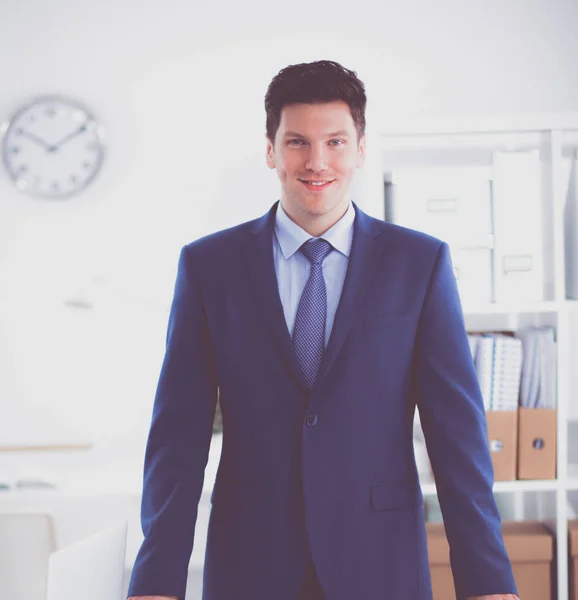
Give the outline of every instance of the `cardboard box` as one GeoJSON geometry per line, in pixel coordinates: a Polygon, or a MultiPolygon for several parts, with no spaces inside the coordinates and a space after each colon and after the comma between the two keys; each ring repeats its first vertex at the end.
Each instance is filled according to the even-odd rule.
{"type": "Polygon", "coordinates": [[[568,524],[569,536],[569,596],[570,600],[578,600],[578,519],[576,520],[570,520],[568,524]]]}
{"type": "Polygon", "coordinates": [[[486,418],[488,429],[488,439],[494,472],[494,477],[495,481],[511,481],[516,479],[518,442],[517,444],[518,424],[518,410],[512,411],[486,411],[486,418]]]}
{"type": "Polygon", "coordinates": [[[430,573],[432,586],[433,600],[455,600],[455,591],[449,557],[449,546],[447,541],[443,524],[439,523],[426,523],[426,527],[430,573]]]}
{"type": "Polygon", "coordinates": [[[542,409],[518,408],[518,458],[517,479],[524,480],[545,479],[550,480],[556,478],[557,413],[555,409],[542,409]]]}
{"type": "MultiPolygon", "coordinates": [[[[526,522],[504,522],[501,527],[506,549],[512,565],[519,596],[522,600],[552,600],[552,564],[554,545],[553,535],[542,523],[530,521],[526,522]]],[[[443,525],[438,523],[427,523],[426,527],[433,596],[433,600],[455,600],[456,596],[449,559],[449,549],[443,525]]]]}

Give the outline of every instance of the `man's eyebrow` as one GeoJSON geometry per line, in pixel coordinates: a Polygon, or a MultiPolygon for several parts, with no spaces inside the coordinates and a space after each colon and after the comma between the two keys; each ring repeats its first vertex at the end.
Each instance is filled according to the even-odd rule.
{"type": "MultiPolygon", "coordinates": [[[[296,132],[290,131],[286,131],[284,135],[286,137],[296,137],[304,139],[308,139],[304,136],[303,135],[296,132]]],[[[340,131],[335,132],[328,135],[327,137],[333,137],[340,136],[349,137],[349,133],[348,132],[344,130],[340,130],[340,131]]]]}

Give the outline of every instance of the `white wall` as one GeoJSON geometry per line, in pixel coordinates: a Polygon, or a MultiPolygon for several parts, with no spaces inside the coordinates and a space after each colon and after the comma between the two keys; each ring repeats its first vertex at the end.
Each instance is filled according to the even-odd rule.
{"type": "MultiPolygon", "coordinates": [[[[399,118],[423,115],[480,115],[572,111],[578,109],[578,75],[576,71],[578,4],[568,0],[497,0],[329,3],[293,2],[282,5],[268,2],[203,4],[186,0],[147,1],[124,0],[82,3],[71,0],[2,0],[0,4],[0,119],[6,118],[24,101],[39,93],[69,94],[87,103],[102,119],[108,135],[108,156],[101,175],[81,198],[52,203],[29,199],[16,192],[3,173],[0,179],[0,414],[14,436],[32,405],[50,406],[63,420],[97,434],[124,435],[145,430],[163,349],[166,314],[162,309],[170,301],[179,247],[198,236],[262,214],[278,196],[277,179],[264,165],[264,95],[270,79],[287,64],[330,57],[357,71],[368,89],[368,128],[374,136],[399,118]],[[62,308],[62,300],[80,293],[95,301],[95,311],[80,313],[62,308]],[[93,277],[106,278],[109,287],[102,288],[93,277]],[[136,305],[126,300],[131,295],[141,299],[136,305]]],[[[374,213],[380,209],[367,195],[357,200],[374,213]]],[[[377,189],[369,174],[360,189],[377,189]]]]}

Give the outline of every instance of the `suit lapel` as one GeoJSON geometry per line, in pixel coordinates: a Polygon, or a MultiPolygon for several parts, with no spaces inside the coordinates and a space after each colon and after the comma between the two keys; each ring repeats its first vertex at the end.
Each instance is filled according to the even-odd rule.
{"type": "Polygon", "coordinates": [[[358,208],[354,203],[356,214],[354,225],[354,232],[348,267],[341,297],[335,317],[332,330],[317,379],[315,388],[319,388],[328,374],[341,348],[369,285],[380,258],[383,245],[378,243],[379,229],[372,219],[358,208]]]}
{"type": "MultiPolygon", "coordinates": [[[[250,280],[256,295],[259,306],[286,365],[303,388],[309,389],[296,356],[290,334],[288,330],[279,293],[273,258],[273,241],[275,216],[279,202],[277,202],[266,215],[256,221],[251,230],[250,238],[245,249],[245,258],[250,280]]],[[[315,387],[318,388],[328,374],[342,346],[380,258],[382,246],[376,242],[380,233],[379,229],[369,216],[360,210],[354,203],[356,214],[353,239],[347,272],[333,327],[323,359],[315,387]]]]}
{"type": "Polygon", "coordinates": [[[273,205],[269,212],[256,222],[251,230],[250,238],[246,246],[246,253],[245,257],[251,283],[254,290],[262,313],[285,363],[300,385],[307,390],[307,384],[297,358],[287,326],[279,293],[273,257],[273,241],[275,217],[279,201],[273,205]]]}

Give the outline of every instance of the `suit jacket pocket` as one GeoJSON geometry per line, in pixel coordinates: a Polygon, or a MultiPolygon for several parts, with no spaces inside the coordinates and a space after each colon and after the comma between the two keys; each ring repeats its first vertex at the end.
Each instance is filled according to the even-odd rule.
{"type": "Polygon", "coordinates": [[[414,506],[417,502],[416,493],[409,488],[407,482],[381,482],[370,486],[371,506],[375,511],[394,510],[399,510],[408,508],[414,506]]]}

